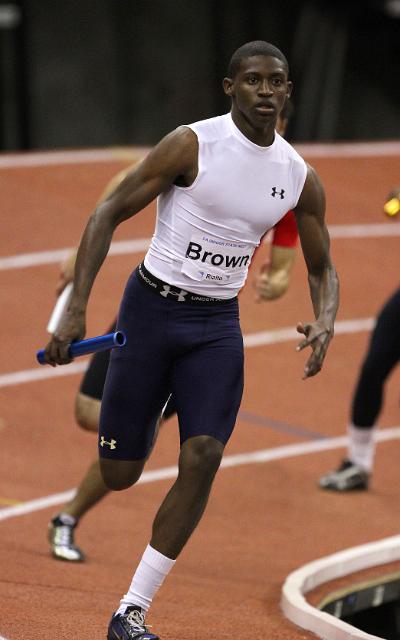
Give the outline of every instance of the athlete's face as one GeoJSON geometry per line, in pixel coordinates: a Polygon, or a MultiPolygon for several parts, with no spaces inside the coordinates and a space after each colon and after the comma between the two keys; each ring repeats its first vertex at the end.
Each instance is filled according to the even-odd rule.
{"type": "Polygon", "coordinates": [[[242,123],[245,127],[249,126],[254,129],[262,129],[275,127],[277,119],[286,99],[291,95],[292,83],[288,81],[286,68],[283,62],[277,58],[270,56],[257,55],[242,60],[239,70],[233,79],[224,78],[224,92],[232,98],[232,114],[235,122],[242,123]]]}

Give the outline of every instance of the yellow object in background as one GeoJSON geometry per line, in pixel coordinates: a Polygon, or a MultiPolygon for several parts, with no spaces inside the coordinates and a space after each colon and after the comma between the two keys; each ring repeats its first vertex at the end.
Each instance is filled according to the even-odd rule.
{"type": "Polygon", "coordinates": [[[394,216],[398,214],[400,210],[400,201],[399,197],[393,197],[385,203],[384,208],[384,212],[389,216],[394,216]]]}
{"type": "Polygon", "coordinates": [[[387,195],[387,200],[384,205],[384,211],[388,216],[393,217],[399,213],[400,209],[400,187],[396,187],[387,195]]]}

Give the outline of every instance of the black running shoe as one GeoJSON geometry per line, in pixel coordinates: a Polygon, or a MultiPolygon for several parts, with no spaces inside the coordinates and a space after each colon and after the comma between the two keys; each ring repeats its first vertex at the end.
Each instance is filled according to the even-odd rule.
{"type": "Polygon", "coordinates": [[[145,625],[145,614],[140,607],[132,606],[128,606],[124,614],[114,614],[111,619],[108,629],[107,640],[160,640],[158,636],[150,633],[145,625]]]}
{"type": "Polygon", "coordinates": [[[363,468],[347,459],[344,459],[336,471],[333,471],[323,476],[319,480],[319,487],[323,489],[341,492],[356,490],[367,490],[369,483],[369,473],[363,468]]]}
{"type": "Polygon", "coordinates": [[[54,517],[48,525],[48,538],[53,556],[58,559],[71,562],[80,562],[84,561],[84,553],[74,544],[74,529],[76,525],[65,524],[60,518],[59,516],[54,517]]]}

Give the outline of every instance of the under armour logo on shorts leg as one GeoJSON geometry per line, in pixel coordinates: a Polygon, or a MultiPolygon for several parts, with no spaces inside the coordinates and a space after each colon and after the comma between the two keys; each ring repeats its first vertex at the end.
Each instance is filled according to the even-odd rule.
{"type": "Polygon", "coordinates": [[[184,302],[185,300],[185,296],[189,293],[186,291],[182,290],[178,291],[180,292],[172,291],[170,285],[163,285],[163,290],[159,293],[166,298],[169,294],[173,296],[176,296],[178,301],[180,302],[184,302]]]}
{"type": "Polygon", "coordinates": [[[116,442],[118,442],[114,439],[111,439],[111,441],[106,441],[104,437],[105,436],[101,436],[100,445],[102,447],[107,444],[110,448],[111,450],[116,449],[116,442]]]}

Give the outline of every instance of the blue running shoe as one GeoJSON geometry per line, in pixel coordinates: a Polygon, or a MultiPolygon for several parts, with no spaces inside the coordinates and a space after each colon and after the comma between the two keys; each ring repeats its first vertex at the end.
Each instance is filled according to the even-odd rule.
{"type": "Polygon", "coordinates": [[[128,606],[124,614],[114,614],[111,619],[108,629],[107,640],[160,640],[158,636],[150,633],[145,625],[145,615],[141,608],[136,606],[128,606]]]}

